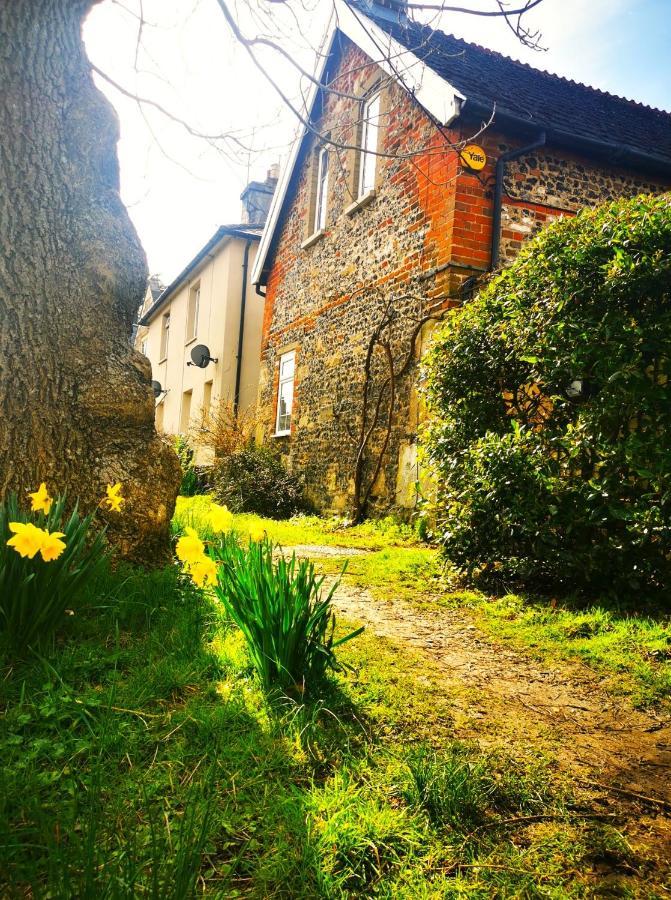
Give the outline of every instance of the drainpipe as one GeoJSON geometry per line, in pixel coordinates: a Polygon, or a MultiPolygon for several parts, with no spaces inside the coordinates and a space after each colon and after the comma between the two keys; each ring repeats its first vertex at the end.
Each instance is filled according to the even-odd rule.
{"type": "Polygon", "coordinates": [[[500,155],[496,162],[492,227],[491,256],[490,271],[494,271],[498,267],[501,236],[502,202],[505,170],[506,163],[522,156],[545,145],[546,141],[546,132],[542,131],[534,142],[521,148],[508,151],[500,155]]]}
{"type": "Polygon", "coordinates": [[[242,278],[241,301],[238,342],[235,383],[234,396],[234,415],[237,416],[239,407],[242,366],[243,346],[245,323],[246,300],[247,290],[247,278],[249,259],[249,252],[252,241],[246,241],[242,267],[242,278]]]}

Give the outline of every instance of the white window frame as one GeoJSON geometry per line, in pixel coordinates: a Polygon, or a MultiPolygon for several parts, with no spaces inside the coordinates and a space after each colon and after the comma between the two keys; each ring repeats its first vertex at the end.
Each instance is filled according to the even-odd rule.
{"type": "Polygon", "coordinates": [[[295,376],[295,350],[281,354],[279,364],[279,375],[275,429],[275,436],[285,436],[291,434],[291,427],[293,408],[295,376]],[[283,398],[283,392],[287,385],[291,386],[290,400],[288,410],[283,415],[281,412],[281,405],[283,398]],[[290,375],[283,374],[283,370],[285,365],[290,362],[291,366],[290,375]],[[288,423],[286,420],[281,428],[281,419],[288,419],[288,423]]]}
{"type": "Polygon", "coordinates": [[[363,103],[358,178],[358,199],[363,198],[375,190],[377,171],[377,153],[380,127],[381,107],[381,88],[370,94],[363,103]],[[371,107],[377,107],[376,112],[371,116],[371,107]]]}
{"type": "Polygon", "coordinates": [[[160,348],[161,352],[160,361],[167,359],[169,348],[170,326],[171,314],[169,310],[167,313],[163,314],[161,322],[161,346],[160,348]]]}
{"type": "Polygon", "coordinates": [[[141,340],[140,346],[140,350],[141,354],[147,356],[148,344],[148,338],[146,337],[141,340]]]}
{"type": "Polygon", "coordinates": [[[198,328],[198,324],[201,290],[200,280],[190,287],[189,292],[187,310],[187,335],[186,344],[196,339],[198,328]]]}
{"type": "Polygon", "coordinates": [[[319,151],[317,161],[317,174],[315,198],[314,225],[313,233],[318,233],[324,230],[326,226],[326,219],[328,208],[329,154],[328,146],[324,146],[319,151]]]}

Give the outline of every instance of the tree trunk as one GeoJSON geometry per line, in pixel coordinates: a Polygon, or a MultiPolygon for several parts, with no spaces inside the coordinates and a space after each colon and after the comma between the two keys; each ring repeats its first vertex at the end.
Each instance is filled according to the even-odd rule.
{"type": "Polygon", "coordinates": [[[66,490],[87,511],[97,507],[108,483],[122,482],[126,502],[121,514],[109,512],[110,536],[126,557],[151,563],[166,555],[170,521],[179,482],[179,467],[173,450],[155,433],[150,364],[130,347],[129,332],[146,287],[146,261],[140,242],[120,198],[117,154],[118,124],[114,111],[94,85],[81,38],[82,21],[97,0],[0,0],[0,498],[13,490],[21,496],[46,481],[51,494],[66,490]]]}

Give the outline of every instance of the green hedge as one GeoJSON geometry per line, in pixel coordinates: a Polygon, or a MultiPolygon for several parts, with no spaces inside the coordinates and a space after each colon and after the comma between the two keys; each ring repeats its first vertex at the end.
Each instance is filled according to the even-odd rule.
{"type": "Polygon", "coordinates": [[[671,368],[671,196],[622,200],[556,223],[530,242],[509,269],[491,281],[474,301],[449,315],[426,362],[426,377],[430,420],[425,441],[437,474],[437,531],[445,552],[457,567],[477,579],[514,580],[602,592],[669,592],[671,559],[671,388],[667,376],[671,368]]]}

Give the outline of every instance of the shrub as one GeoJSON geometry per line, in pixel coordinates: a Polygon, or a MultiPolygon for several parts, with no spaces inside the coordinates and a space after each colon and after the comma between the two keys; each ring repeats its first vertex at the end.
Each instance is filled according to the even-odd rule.
{"type": "Polygon", "coordinates": [[[20,508],[16,496],[12,495],[0,507],[0,632],[15,651],[43,644],[65,620],[66,610],[75,607],[81,592],[96,575],[101,564],[106,557],[104,531],[92,532],[93,515],[81,517],[76,504],[70,515],[66,515],[66,497],[62,496],[52,502],[50,497],[43,510],[32,515],[20,508]],[[23,535],[26,543],[17,545],[8,543],[23,535]]]}
{"type": "Polygon", "coordinates": [[[213,472],[213,485],[216,498],[235,513],[248,512],[275,518],[286,518],[306,508],[303,492],[303,477],[287,473],[279,456],[265,447],[250,445],[235,452],[218,462],[213,472]]]}
{"type": "Polygon", "coordinates": [[[255,406],[244,409],[236,406],[232,401],[226,399],[215,402],[209,410],[202,410],[200,420],[196,428],[192,429],[190,437],[195,445],[211,451],[216,459],[222,459],[240,451],[252,443],[255,430],[260,420],[255,406]]]}
{"type": "Polygon", "coordinates": [[[437,533],[447,556],[465,573],[502,581],[510,579],[592,591],[664,591],[671,574],[671,391],[668,374],[671,358],[671,197],[623,200],[554,224],[529,243],[509,269],[489,283],[474,302],[451,314],[439,332],[427,362],[427,390],[431,420],[427,432],[427,450],[439,477],[436,503],[437,533]]]}
{"type": "Polygon", "coordinates": [[[175,450],[178,456],[182,472],[182,478],[180,486],[180,495],[187,496],[192,496],[200,492],[200,482],[198,472],[194,463],[194,451],[185,437],[181,435],[177,435],[174,442],[175,450]]]}
{"type": "Polygon", "coordinates": [[[272,543],[266,539],[258,541],[250,540],[246,546],[239,544],[235,536],[228,534],[211,545],[211,556],[218,564],[215,592],[230,616],[244,634],[252,662],[266,692],[315,697],[323,685],[327,671],[341,669],[334,652],[337,647],[361,633],[362,627],[338,639],[334,639],[335,617],[332,608],[332,599],[339,582],[331,587],[326,596],[322,596],[323,577],[317,579],[313,562],[305,559],[297,560],[294,553],[288,560],[283,554],[274,560],[272,543]]]}

